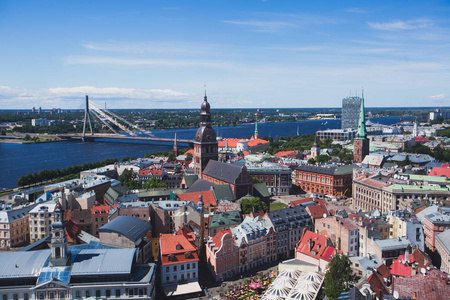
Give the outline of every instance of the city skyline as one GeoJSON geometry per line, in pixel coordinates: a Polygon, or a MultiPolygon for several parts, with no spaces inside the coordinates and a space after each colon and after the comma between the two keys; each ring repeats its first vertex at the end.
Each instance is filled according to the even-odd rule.
{"type": "Polygon", "coordinates": [[[110,109],[135,108],[154,109],[175,108],[197,108],[203,97],[205,83],[209,99],[216,108],[253,108],[340,107],[343,98],[360,94],[363,86],[367,107],[419,107],[448,106],[450,91],[448,84],[450,72],[449,4],[442,1],[425,2],[407,1],[364,3],[353,1],[332,3],[302,3],[270,0],[266,1],[216,1],[212,2],[194,1],[137,1],[124,3],[117,1],[63,3],[58,1],[27,2],[23,1],[1,1],[0,6],[0,37],[6,47],[0,48],[0,104],[3,109],[28,109],[32,107],[82,109],[85,93],[96,103],[107,102],[110,109]]]}

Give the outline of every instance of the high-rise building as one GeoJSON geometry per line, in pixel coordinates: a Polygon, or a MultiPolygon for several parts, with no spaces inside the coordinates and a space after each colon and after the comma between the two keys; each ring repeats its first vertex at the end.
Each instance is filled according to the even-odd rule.
{"type": "Polygon", "coordinates": [[[358,129],[356,137],[354,140],[354,163],[361,163],[364,159],[369,153],[369,141],[367,138],[367,134],[365,122],[364,98],[362,94],[362,98],[360,104],[360,113],[358,121],[358,129]]]}
{"type": "Polygon", "coordinates": [[[361,103],[362,99],[359,97],[347,97],[342,100],[342,107],[341,128],[344,129],[352,128],[354,129],[358,128],[358,120],[360,113],[361,103]]]}
{"type": "Polygon", "coordinates": [[[214,130],[211,126],[211,120],[210,105],[207,100],[206,91],[205,93],[204,100],[201,106],[200,122],[200,126],[196,134],[194,144],[194,170],[195,174],[201,177],[201,174],[210,160],[218,160],[218,143],[216,139],[216,134],[214,130]]]}

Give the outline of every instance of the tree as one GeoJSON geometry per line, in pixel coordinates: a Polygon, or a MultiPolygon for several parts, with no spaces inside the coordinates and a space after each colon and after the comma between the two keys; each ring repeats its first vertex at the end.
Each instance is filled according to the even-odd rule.
{"type": "Polygon", "coordinates": [[[262,201],[258,197],[254,197],[252,198],[248,198],[242,199],[241,204],[241,209],[243,214],[248,214],[252,212],[253,211],[257,212],[261,210],[265,212],[268,210],[267,204],[262,201]]]}
{"type": "Polygon", "coordinates": [[[316,165],[314,164],[316,164],[316,160],[315,162],[314,158],[310,158],[309,160],[308,158],[308,162],[307,160],[308,164],[316,165]]]}
{"type": "Polygon", "coordinates": [[[190,153],[189,152],[186,156],[185,160],[188,161],[192,161],[193,159],[193,155],[190,153]]]}
{"type": "Polygon", "coordinates": [[[324,285],[324,292],[326,296],[330,299],[336,300],[342,292],[350,290],[358,279],[357,276],[353,275],[350,265],[350,261],[348,256],[337,253],[331,260],[327,267],[327,273],[325,274],[324,285]]]}
{"type": "Polygon", "coordinates": [[[316,157],[317,164],[318,162],[319,164],[327,162],[331,160],[331,157],[330,156],[325,154],[322,154],[316,157]]]}
{"type": "Polygon", "coordinates": [[[260,183],[264,183],[264,181],[256,177],[253,177],[253,183],[255,184],[260,183]]]}
{"type": "Polygon", "coordinates": [[[160,179],[156,177],[152,177],[152,178],[143,184],[143,188],[149,189],[156,188],[167,188],[167,184],[163,183],[160,179]]]}

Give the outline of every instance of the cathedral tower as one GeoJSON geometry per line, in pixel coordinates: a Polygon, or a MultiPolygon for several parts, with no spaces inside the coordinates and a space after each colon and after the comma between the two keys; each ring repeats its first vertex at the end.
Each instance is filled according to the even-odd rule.
{"type": "Polygon", "coordinates": [[[311,157],[314,158],[315,158],[320,155],[320,147],[317,142],[317,134],[316,132],[314,142],[312,147],[311,150],[311,157]]]}
{"type": "Polygon", "coordinates": [[[365,120],[364,97],[362,93],[361,107],[359,119],[358,124],[358,129],[356,137],[354,140],[354,162],[356,163],[360,163],[364,160],[365,156],[369,154],[369,141],[367,137],[366,127],[365,120]]]}
{"type": "Polygon", "coordinates": [[[200,121],[200,126],[196,134],[194,144],[194,170],[195,174],[201,178],[201,174],[204,169],[209,161],[210,159],[218,161],[218,143],[216,139],[216,134],[214,130],[211,126],[211,120],[210,105],[207,100],[206,91],[205,93],[204,100],[201,106],[200,121]]]}
{"type": "Polygon", "coordinates": [[[68,248],[68,241],[67,236],[65,232],[65,222],[62,217],[62,211],[60,202],[58,201],[56,206],[55,213],[54,221],[52,225],[51,248],[52,252],[50,258],[50,264],[53,266],[66,266],[68,262],[69,257],[68,248]]]}

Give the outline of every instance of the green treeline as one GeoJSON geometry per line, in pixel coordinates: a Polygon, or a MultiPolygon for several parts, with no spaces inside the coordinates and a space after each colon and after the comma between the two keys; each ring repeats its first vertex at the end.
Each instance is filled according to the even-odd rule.
{"type": "Polygon", "coordinates": [[[82,171],[88,170],[101,167],[107,165],[113,164],[119,160],[116,159],[106,159],[100,162],[90,163],[85,163],[81,165],[76,165],[61,169],[49,169],[43,170],[38,173],[30,173],[20,177],[17,182],[17,185],[22,186],[26,186],[43,182],[56,179],[63,181],[72,179],[77,178],[78,174],[82,171]]]}

